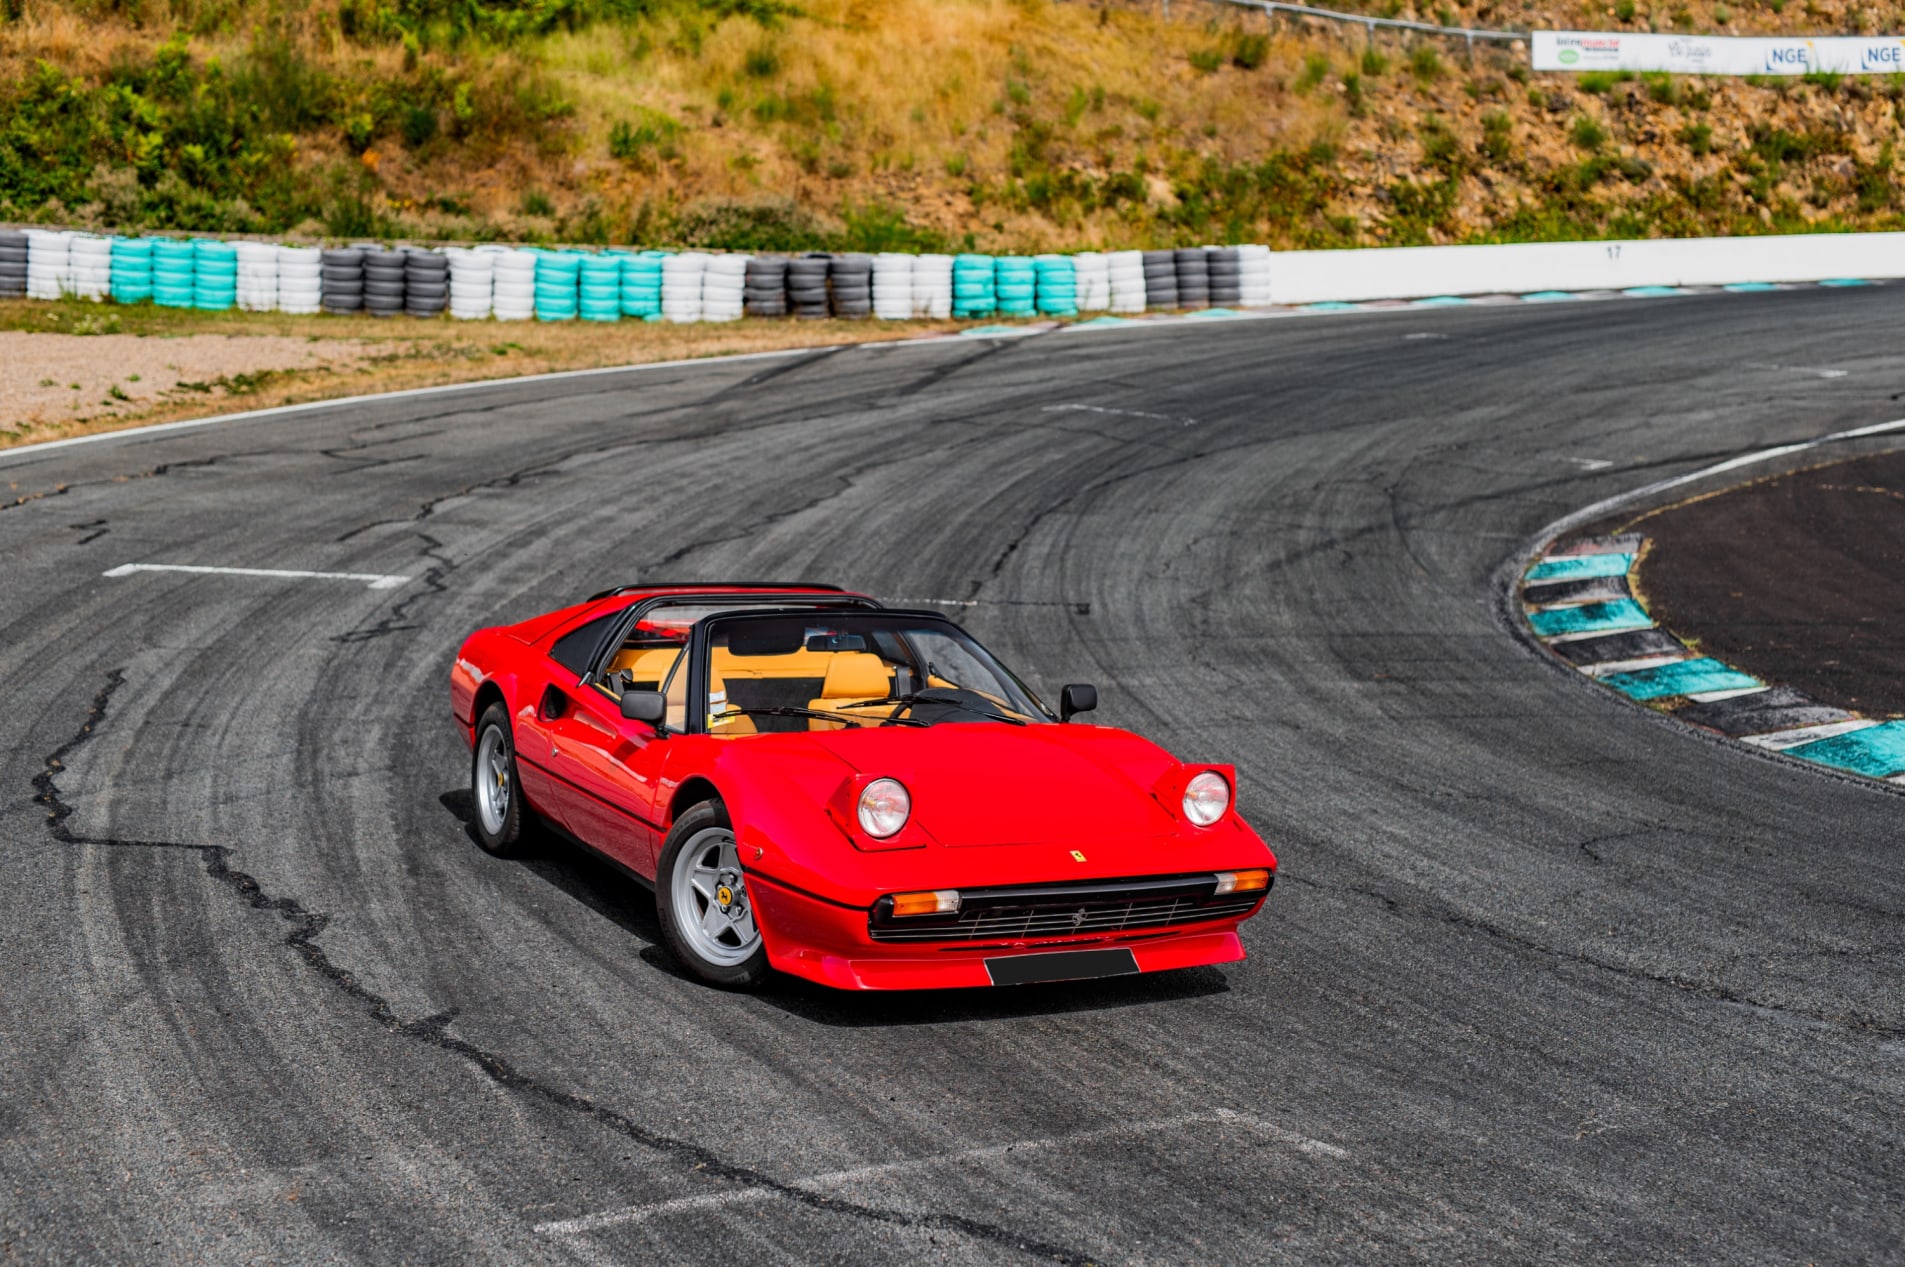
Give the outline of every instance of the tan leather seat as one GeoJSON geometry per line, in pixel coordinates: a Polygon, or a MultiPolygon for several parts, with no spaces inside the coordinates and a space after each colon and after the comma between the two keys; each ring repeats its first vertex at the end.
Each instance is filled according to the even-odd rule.
{"type": "MultiPolygon", "coordinates": [[[[879,656],[864,652],[840,652],[833,656],[827,667],[820,697],[810,701],[809,708],[823,710],[843,704],[883,700],[890,695],[892,675],[879,656]]],[[[815,718],[810,723],[810,729],[839,729],[849,723],[861,725],[886,720],[893,711],[870,708],[843,715],[837,720],[815,718]]]]}

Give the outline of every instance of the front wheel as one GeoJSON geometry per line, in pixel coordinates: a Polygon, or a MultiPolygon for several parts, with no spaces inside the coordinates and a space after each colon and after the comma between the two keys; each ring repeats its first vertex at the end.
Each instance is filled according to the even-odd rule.
{"type": "Polygon", "coordinates": [[[732,826],[720,801],[709,801],[693,807],[678,817],[665,842],[659,864],[656,894],[662,932],[675,956],[696,976],[707,983],[727,988],[749,988],[764,979],[768,971],[767,957],[740,865],[732,826]]]}
{"type": "Polygon", "coordinates": [[[500,857],[517,857],[526,846],[526,810],[520,793],[512,734],[506,709],[498,702],[485,710],[478,721],[472,760],[471,786],[473,806],[473,824],[479,844],[489,854],[500,857]]]}

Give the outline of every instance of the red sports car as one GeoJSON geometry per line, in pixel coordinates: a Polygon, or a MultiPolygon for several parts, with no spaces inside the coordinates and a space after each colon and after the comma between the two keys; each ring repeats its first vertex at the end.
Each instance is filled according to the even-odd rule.
{"type": "Polygon", "coordinates": [[[821,585],[652,585],[618,589],[519,624],[476,631],[462,646],[451,674],[452,711],[472,748],[473,827],[488,852],[508,857],[525,843],[532,817],[611,860],[654,889],[663,933],[679,960],[703,981],[734,988],[757,984],[772,968],[843,989],[909,989],[1068,980],[1227,963],[1245,957],[1237,927],[1261,907],[1278,865],[1269,847],[1235,814],[1230,766],[1182,763],[1147,740],[1119,729],[1064,723],[1097,705],[1094,687],[1065,686],[1056,715],[977,641],[939,614],[885,608],[872,598],[821,585]]]}

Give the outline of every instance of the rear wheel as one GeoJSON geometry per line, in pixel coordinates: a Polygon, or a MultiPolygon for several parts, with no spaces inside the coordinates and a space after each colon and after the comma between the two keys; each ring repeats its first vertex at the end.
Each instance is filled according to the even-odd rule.
{"type": "Polygon", "coordinates": [[[728,988],[748,988],[762,981],[768,973],[767,957],[739,861],[734,833],[724,806],[716,800],[694,806],[678,817],[665,842],[658,869],[656,894],[662,932],[675,956],[696,976],[707,983],[728,988]]]}
{"type": "Polygon", "coordinates": [[[473,823],[480,846],[495,857],[513,857],[523,852],[526,842],[526,813],[519,787],[512,733],[505,708],[500,702],[490,705],[479,718],[472,760],[471,786],[473,807],[473,823]]]}

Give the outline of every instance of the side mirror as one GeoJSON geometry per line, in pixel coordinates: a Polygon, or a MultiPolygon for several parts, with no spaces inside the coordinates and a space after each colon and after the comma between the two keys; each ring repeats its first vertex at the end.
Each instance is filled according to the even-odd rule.
{"type": "Polygon", "coordinates": [[[620,709],[623,718],[659,725],[666,713],[666,699],[661,691],[624,691],[620,698],[620,709]]]}
{"type": "Polygon", "coordinates": [[[1097,692],[1094,685],[1086,684],[1070,684],[1062,687],[1060,706],[1060,721],[1069,721],[1072,716],[1076,714],[1095,710],[1098,703],[1097,692]]]}

